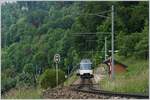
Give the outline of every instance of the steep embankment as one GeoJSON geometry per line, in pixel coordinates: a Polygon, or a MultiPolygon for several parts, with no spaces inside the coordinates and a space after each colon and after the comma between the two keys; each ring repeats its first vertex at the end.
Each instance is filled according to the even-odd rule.
{"type": "Polygon", "coordinates": [[[131,58],[125,59],[123,58],[118,61],[122,62],[128,66],[128,71],[124,73],[119,74],[115,74],[115,79],[113,80],[109,79],[109,77],[104,78],[100,83],[101,87],[106,90],[122,92],[135,93],[142,93],[147,94],[148,92],[149,87],[148,82],[149,78],[148,77],[149,73],[148,60],[144,60],[140,59],[131,58]]]}

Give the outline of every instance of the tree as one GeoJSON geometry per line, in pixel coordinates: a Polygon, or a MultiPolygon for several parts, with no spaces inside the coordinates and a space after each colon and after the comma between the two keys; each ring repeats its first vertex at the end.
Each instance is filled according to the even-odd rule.
{"type": "MultiPolygon", "coordinates": [[[[148,58],[148,2],[109,2],[73,2],[67,1],[63,2],[47,1],[24,1],[26,2],[19,1],[11,3],[6,3],[2,4],[2,72],[2,76],[6,84],[10,82],[12,77],[18,80],[17,83],[24,84],[32,82],[39,77],[37,75],[42,75],[49,66],[50,69],[54,67],[54,62],[53,60],[54,54],[59,53],[61,56],[61,61],[59,64],[64,72],[66,72],[68,65],[73,67],[79,63],[82,58],[90,58],[96,66],[101,63],[103,59],[99,58],[104,56],[104,39],[107,35],[107,46],[109,51],[111,48],[111,34],[109,35],[98,33],[101,32],[111,32],[111,18],[103,18],[96,16],[91,16],[88,14],[97,14],[101,12],[110,10],[112,3],[115,7],[115,49],[119,50],[119,56],[129,57],[130,56],[134,56],[141,59],[148,58]],[[86,35],[74,36],[74,33],[88,33],[97,33],[94,35],[86,35]]],[[[103,14],[106,16],[110,16],[110,12],[103,14]]]]}
{"type": "Polygon", "coordinates": [[[29,79],[31,79],[30,82],[31,84],[35,83],[33,84],[36,85],[36,79],[37,81],[36,74],[36,69],[33,65],[32,63],[28,63],[30,64],[26,64],[23,69],[23,71],[25,74],[29,74],[29,79]]]}
{"type": "Polygon", "coordinates": [[[47,57],[45,53],[43,52],[38,52],[37,54],[33,56],[33,60],[34,64],[36,67],[38,71],[38,74],[40,74],[44,71],[47,64],[47,63],[44,62],[47,61],[47,57]]]}

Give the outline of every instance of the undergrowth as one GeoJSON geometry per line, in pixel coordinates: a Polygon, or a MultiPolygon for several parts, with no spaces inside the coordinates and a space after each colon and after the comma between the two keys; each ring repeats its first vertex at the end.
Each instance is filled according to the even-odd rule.
{"type": "Polygon", "coordinates": [[[115,79],[113,80],[108,77],[107,77],[100,82],[101,88],[106,89],[104,90],[109,90],[117,92],[121,92],[136,93],[140,93],[147,94],[149,89],[148,80],[149,82],[149,73],[148,60],[144,60],[133,58],[123,59],[125,58],[117,58],[119,59],[115,58],[124,64],[128,66],[127,70],[129,71],[119,74],[115,74],[115,79]]]}
{"type": "Polygon", "coordinates": [[[42,98],[41,95],[41,90],[38,88],[34,88],[32,87],[28,88],[30,87],[26,88],[20,87],[22,88],[12,89],[4,95],[2,95],[2,99],[41,99],[42,98]]]}

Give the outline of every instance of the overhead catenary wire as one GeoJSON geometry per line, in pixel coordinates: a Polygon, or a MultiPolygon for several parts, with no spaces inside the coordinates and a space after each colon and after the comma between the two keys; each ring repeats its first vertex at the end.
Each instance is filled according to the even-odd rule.
{"type": "Polygon", "coordinates": [[[77,33],[72,33],[72,35],[89,35],[102,34],[111,34],[111,32],[79,32],[77,33]]]}

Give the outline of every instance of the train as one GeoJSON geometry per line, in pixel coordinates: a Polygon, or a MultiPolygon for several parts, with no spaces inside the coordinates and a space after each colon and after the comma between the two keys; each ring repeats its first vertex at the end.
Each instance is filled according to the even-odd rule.
{"type": "Polygon", "coordinates": [[[92,63],[90,59],[82,59],[78,67],[77,74],[77,76],[80,76],[82,78],[88,78],[86,79],[90,78],[93,78],[94,77],[93,72],[92,63]]]}

